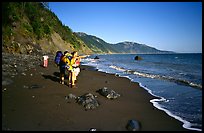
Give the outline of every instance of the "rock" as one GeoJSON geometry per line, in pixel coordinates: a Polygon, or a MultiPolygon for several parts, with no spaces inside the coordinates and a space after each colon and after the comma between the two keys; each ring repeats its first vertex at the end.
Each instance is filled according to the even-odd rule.
{"type": "Polygon", "coordinates": [[[26,74],[23,72],[24,73],[20,73],[25,76],[26,74]]]}
{"type": "Polygon", "coordinates": [[[130,131],[139,131],[141,127],[140,122],[139,122],[135,120],[129,120],[126,126],[127,130],[130,131]]]}
{"type": "Polygon", "coordinates": [[[69,102],[70,104],[71,100],[76,100],[77,98],[75,95],[71,94],[67,95],[69,96],[65,96],[65,101],[66,99],[68,104],[69,102]]]}
{"type": "Polygon", "coordinates": [[[30,88],[28,86],[24,85],[23,88],[30,88]]]}
{"type": "Polygon", "coordinates": [[[108,87],[103,87],[103,88],[98,90],[97,92],[102,95],[109,99],[115,99],[119,97],[121,95],[117,93],[113,90],[111,89],[106,88],[108,87]]]}
{"type": "Polygon", "coordinates": [[[31,84],[30,89],[33,89],[42,88],[42,86],[38,85],[32,85],[31,84]]]}
{"type": "Polygon", "coordinates": [[[143,59],[139,56],[135,56],[135,58],[133,59],[137,60],[141,60],[143,59]]]}
{"type": "Polygon", "coordinates": [[[10,84],[14,82],[10,79],[7,78],[3,79],[2,84],[2,85],[6,85],[5,86],[10,84]]]}
{"type": "Polygon", "coordinates": [[[69,99],[76,99],[78,97],[74,96],[76,95],[70,94],[68,96],[69,99]]]}
{"type": "Polygon", "coordinates": [[[5,76],[9,75],[9,73],[7,72],[2,72],[2,75],[5,76]]]}
{"type": "Polygon", "coordinates": [[[1,91],[4,92],[8,89],[5,88],[1,91]]]}
{"type": "Polygon", "coordinates": [[[99,59],[98,55],[97,57],[96,55],[94,59],[99,59]]]}
{"type": "Polygon", "coordinates": [[[97,108],[99,105],[98,101],[96,100],[94,95],[90,93],[86,93],[88,94],[85,94],[79,97],[77,97],[77,103],[81,104],[84,108],[85,106],[85,110],[88,110],[97,108]]]}
{"type": "Polygon", "coordinates": [[[90,131],[98,131],[94,128],[90,128],[89,132],[90,131]]]}

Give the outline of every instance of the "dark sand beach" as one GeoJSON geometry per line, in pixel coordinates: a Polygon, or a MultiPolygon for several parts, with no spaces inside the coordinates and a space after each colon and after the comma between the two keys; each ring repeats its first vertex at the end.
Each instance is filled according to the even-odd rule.
{"type": "Polygon", "coordinates": [[[182,123],[166,114],[166,113],[155,108],[149,101],[155,98],[137,84],[132,82],[128,79],[115,76],[116,75],[99,72],[88,66],[81,66],[81,71],[78,77],[77,84],[77,88],[71,88],[66,85],[59,84],[59,69],[50,61],[47,69],[38,65],[34,68],[24,72],[26,74],[19,74],[12,78],[13,82],[12,84],[2,86],[2,130],[23,131],[21,130],[38,131],[89,131],[90,128],[94,128],[98,131],[127,131],[126,126],[127,122],[132,119],[137,120],[141,123],[141,131],[188,131],[182,127],[182,123]],[[70,94],[78,96],[85,94],[86,93],[91,93],[97,96],[97,99],[100,104],[98,108],[90,110],[86,110],[72,99],[68,101],[64,98],[70,94]],[[111,100],[104,97],[95,91],[103,87],[107,87],[114,90],[121,95],[119,98],[111,100]]]}

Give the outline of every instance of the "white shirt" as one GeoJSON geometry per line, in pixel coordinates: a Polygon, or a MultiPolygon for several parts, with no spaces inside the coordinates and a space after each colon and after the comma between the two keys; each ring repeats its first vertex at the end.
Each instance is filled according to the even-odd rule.
{"type": "Polygon", "coordinates": [[[43,56],[44,60],[47,60],[49,57],[46,55],[43,56]]]}

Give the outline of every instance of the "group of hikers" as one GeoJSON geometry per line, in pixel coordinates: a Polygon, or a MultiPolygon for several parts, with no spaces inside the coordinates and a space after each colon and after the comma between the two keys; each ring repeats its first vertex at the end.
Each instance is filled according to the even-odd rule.
{"type": "Polygon", "coordinates": [[[59,67],[60,73],[60,81],[58,81],[62,84],[64,84],[64,82],[66,71],[68,71],[68,86],[72,88],[77,88],[76,85],[76,80],[78,75],[80,71],[80,64],[81,58],[84,58],[88,55],[80,56],[79,56],[77,51],[75,51],[71,53],[70,53],[67,51],[66,50],[63,54],[62,51],[58,51],[56,52],[55,61],[56,65],[59,67]]]}

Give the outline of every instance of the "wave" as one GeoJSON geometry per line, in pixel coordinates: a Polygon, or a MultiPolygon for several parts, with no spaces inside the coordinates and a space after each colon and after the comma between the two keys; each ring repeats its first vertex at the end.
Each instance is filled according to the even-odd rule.
{"type": "MultiPolygon", "coordinates": [[[[190,86],[196,88],[202,88],[202,86],[201,84],[197,84],[186,80],[179,79],[174,77],[163,75],[152,74],[135,70],[128,70],[125,68],[112,65],[115,62],[107,63],[103,61],[105,60],[100,60],[86,59],[88,60],[84,60],[84,64],[92,66],[97,68],[98,71],[100,71],[108,73],[112,73],[120,77],[125,77],[129,79],[133,82],[134,82],[134,78],[131,78],[133,74],[139,77],[143,77],[155,79],[167,80],[173,82],[184,85],[190,86]],[[98,62],[102,61],[101,62],[101,63],[98,62]]],[[[202,128],[200,129],[200,124],[195,123],[195,124],[190,122],[190,121],[185,120],[181,117],[177,115],[176,115],[170,110],[165,109],[162,104],[159,103],[162,102],[171,102],[167,99],[166,99],[163,97],[155,95],[152,91],[145,86],[144,86],[139,82],[137,81],[141,87],[148,91],[151,95],[155,96],[156,98],[149,101],[153,104],[154,108],[155,107],[158,109],[163,111],[168,115],[182,122],[183,123],[183,127],[190,130],[201,131],[202,131],[202,128]]],[[[180,75],[187,75],[184,73],[177,73],[180,75]]],[[[201,125],[202,127],[202,123],[201,125]]]]}
{"type": "MultiPolygon", "coordinates": [[[[194,125],[191,122],[187,121],[176,115],[175,115],[170,111],[162,107],[158,102],[169,102],[169,100],[168,100],[163,97],[156,95],[153,93],[152,92],[152,91],[145,86],[142,85],[142,83],[138,82],[141,87],[148,91],[148,93],[152,95],[153,96],[158,97],[149,101],[154,105],[152,106],[156,107],[158,109],[163,111],[168,115],[182,122],[183,123],[182,127],[183,125],[183,128],[191,130],[200,131],[202,131],[202,129],[196,128],[191,127],[194,125]]],[[[128,78],[132,81],[134,80],[132,79],[128,76],[121,76],[119,77],[124,77],[128,78]]],[[[125,71],[125,69],[121,68],[120,69],[121,71],[125,71]]],[[[114,68],[115,68],[115,66],[111,66],[114,68]]]]}
{"type": "Polygon", "coordinates": [[[128,74],[132,74],[143,77],[155,79],[159,79],[166,80],[177,83],[178,84],[186,85],[192,87],[202,89],[202,85],[201,84],[193,83],[193,82],[182,79],[178,79],[170,76],[168,76],[153,74],[145,73],[131,70],[127,70],[124,68],[119,67],[111,65],[110,67],[109,65],[109,67],[119,71],[121,71],[128,74]]]}
{"type": "Polygon", "coordinates": [[[161,107],[160,106],[158,103],[160,101],[166,100],[163,98],[159,99],[154,99],[150,100],[150,101],[153,105],[154,106],[160,110],[162,110],[168,114],[170,116],[182,122],[183,124],[184,122],[183,127],[190,130],[201,131],[203,130],[197,128],[193,128],[192,126],[193,124],[185,120],[180,117],[175,115],[168,110],[161,107]]]}

